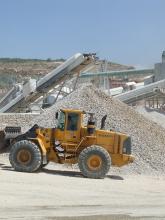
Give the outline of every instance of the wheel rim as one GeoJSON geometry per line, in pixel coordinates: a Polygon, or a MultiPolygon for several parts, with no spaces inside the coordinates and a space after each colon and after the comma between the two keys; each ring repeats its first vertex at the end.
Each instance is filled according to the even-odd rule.
{"type": "Polygon", "coordinates": [[[101,168],[102,164],[102,160],[100,156],[96,155],[93,155],[89,157],[87,161],[87,164],[90,170],[99,170],[97,169],[101,168]]]}
{"type": "Polygon", "coordinates": [[[28,150],[22,149],[24,150],[20,150],[17,155],[17,161],[22,164],[28,164],[31,160],[32,157],[31,154],[28,150]]]}

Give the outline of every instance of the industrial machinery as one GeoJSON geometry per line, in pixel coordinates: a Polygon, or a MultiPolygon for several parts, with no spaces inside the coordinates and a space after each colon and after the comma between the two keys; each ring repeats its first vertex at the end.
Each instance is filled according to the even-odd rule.
{"type": "MultiPolygon", "coordinates": [[[[63,63],[53,70],[37,81],[35,79],[27,78],[24,82],[23,84],[15,85],[0,101],[0,111],[1,113],[8,112],[26,112],[30,105],[30,104],[34,103],[43,98],[45,98],[45,95],[50,95],[49,92],[50,92],[56,88],[58,92],[57,98],[65,84],[68,81],[75,76],[79,76],[81,71],[84,71],[87,67],[92,66],[93,66],[96,58],[95,57],[95,53],[84,54],[78,53],[68,59],[63,63]]],[[[46,99],[48,102],[53,97],[46,99]]]]}
{"type": "MultiPolygon", "coordinates": [[[[78,163],[79,169],[85,177],[94,178],[104,178],[108,172],[111,165],[120,167],[126,164],[133,162],[134,158],[131,154],[131,138],[125,134],[119,132],[104,130],[103,125],[101,129],[96,129],[94,114],[85,112],[80,110],[62,109],[56,113],[56,118],[58,122],[56,128],[45,128],[35,125],[27,132],[14,137],[14,126],[13,129],[13,138],[10,139],[11,148],[9,156],[9,159],[12,166],[16,171],[27,172],[33,172],[38,170],[50,161],[63,164],[65,163],[74,164],[78,163]],[[89,116],[85,127],[83,123],[84,114],[89,116]]],[[[105,124],[105,117],[103,117],[103,124],[105,124]]],[[[8,134],[11,129],[8,128],[8,134]]],[[[15,129],[18,133],[18,128],[15,129]]]]}

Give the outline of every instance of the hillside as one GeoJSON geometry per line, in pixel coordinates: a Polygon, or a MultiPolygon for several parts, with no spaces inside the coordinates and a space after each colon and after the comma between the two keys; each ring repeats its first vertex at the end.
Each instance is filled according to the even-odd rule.
{"type": "Polygon", "coordinates": [[[2,89],[7,87],[7,88],[11,87],[14,83],[18,82],[22,82],[25,77],[30,76],[37,79],[44,75],[53,69],[60,65],[63,60],[55,61],[57,60],[43,60],[19,59],[11,59],[8,58],[4,59],[0,59],[0,88],[2,89]]]}
{"type": "MultiPolygon", "coordinates": [[[[7,90],[11,88],[15,83],[18,83],[23,81],[25,77],[29,76],[33,78],[38,79],[54,69],[58,66],[63,62],[64,62],[64,59],[58,59],[54,60],[48,59],[46,60],[34,59],[6,58],[0,58],[0,95],[2,95],[7,92],[7,90]]],[[[106,70],[108,71],[115,70],[132,69],[134,67],[119,64],[112,62],[108,62],[106,66],[106,70]]],[[[102,61],[97,61],[96,65],[95,66],[91,71],[93,72],[98,71],[103,71],[104,69],[104,64],[102,64],[102,61]]]]}

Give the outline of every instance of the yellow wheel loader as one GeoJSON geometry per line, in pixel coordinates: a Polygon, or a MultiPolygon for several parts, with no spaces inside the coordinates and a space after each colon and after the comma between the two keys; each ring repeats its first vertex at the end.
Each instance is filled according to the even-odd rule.
{"type": "MultiPolygon", "coordinates": [[[[27,172],[33,172],[38,170],[50,162],[53,162],[62,164],[66,163],[73,164],[78,164],[80,171],[85,177],[94,178],[104,178],[111,166],[116,166],[120,167],[126,164],[133,162],[134,158],[131,154],[131,139],[128,135],[118,132],[106,130],[102,129],[96,129],[94,114],[85,112],[80,110],[62,109],[55,115],[58,123],[56,128],[45,128],[35,125],[27,132],[10,139],[11,147],[9,158],[11,165],[16,171],[27,172]],[[83,119],[85,113],[89,115],[86,125],[83,125],[83,119]]],[[[104,121],[102,121],[101,125],[104,125],[104,121]]],[[[103,117],[104,120],[107,117],[103,117]]]]}

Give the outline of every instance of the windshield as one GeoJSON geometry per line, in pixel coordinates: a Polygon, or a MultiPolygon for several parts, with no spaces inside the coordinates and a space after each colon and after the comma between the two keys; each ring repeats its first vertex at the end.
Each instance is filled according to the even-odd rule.
{"type": "Polygon", "coordinates": [[[64,130],[65,126],[65,113],[61,111],[59,116],[57,128],[58,128],[62,130],[64,130]]]}
{"type": "Polygon", "coordinates": [[[68,115],[67,126],[67,130],[74,131],[76,131],[78,127],[78,123],[79,115],[75,113],[69,113],[68,115]]]}

